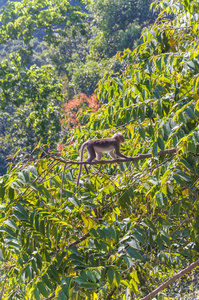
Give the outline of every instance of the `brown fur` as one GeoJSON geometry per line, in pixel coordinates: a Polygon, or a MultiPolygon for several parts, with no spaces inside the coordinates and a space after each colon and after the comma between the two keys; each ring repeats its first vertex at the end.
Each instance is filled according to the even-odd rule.
{"type": "MultiPolygon", "coordinates": [[[[114,134],[112,138],[98,139],[94,139],[84,142],[81,147],[80,152],[80,161],[83,161],[83,153],[86,146],[87,148],[88,154],[89,156],[87,160],[85,161],[90,162],[97,157],[98,160],[102,159],[101,158],[102,152],[108,152],[110,156],[114,159],[118,158],[116,157],[118,156],[124,158],[128,158],[127,156],[123,155],[120,151],[120,144],[124,142],[124,138],[122,134],[123,133],[117,132],[119,133],[114,134]]],[[[77,181],[77,186],[79,185],[79,181],[82,169],[82,165],[79,166],[79,171],[77,181]]],[[[88,174],[88,170],[85,164],[84,166],[87,174],[88,174]]]]}

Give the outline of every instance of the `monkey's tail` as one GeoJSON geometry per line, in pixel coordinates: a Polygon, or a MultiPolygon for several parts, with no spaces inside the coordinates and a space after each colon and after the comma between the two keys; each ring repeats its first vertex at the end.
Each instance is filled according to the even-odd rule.
{"type": "MultiPolygon", "coordinates": [[[[86,142],[82,144],[80,151],[80,162],[84,161],[83,160],[83,155],[85,146],[86,148],[87,143],[86,142]]],[[[82,164],[80,164],[79,169],[77,180],[77,182],[76,186],[78,187],[81,173],[82,171],[82,164]]]]}

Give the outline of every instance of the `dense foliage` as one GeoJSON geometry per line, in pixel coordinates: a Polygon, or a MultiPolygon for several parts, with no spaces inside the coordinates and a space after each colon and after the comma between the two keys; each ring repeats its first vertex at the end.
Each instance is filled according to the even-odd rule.
{"type": "MultiPolygon", "coordinates": [[[[1,142],[7,150],[10,156],[19,151],[18,157],[24,157],[24,153],[29,156],[39,141],[46,144],[50,147],[54,146],[60,137],[61,126],[60,121],[62,115],[61,106],[63,98],[62,91],[62,87],[56,71],[48,59],[44,60],[45,64],[42,64],[42,59],[37,60],[38,50],[34,51],[37,39],[40,39],[46,42],[43,46],[45,50],[48,45],[58,44],[61,39],[67,35],[67,30],[84,29],[83,22],[85,15],[79,6],[70,5],[68,1],[38,1],[34,1],[8,1],[6,6],[2,10],[0,18],[1,25],[0,32],[0,43],[14,47],[15,53],[11,53],[9,58],[2,60],[0,64],[0,93],[1,101],[0,106],[1,110],[0,115],[3,124],[0,129],[2,135],[1,142]],[[38,65],[34,64],[38,61],[38,65]]],[[[6,151],[1,151],[0,156],[2,163],[0,170],[0,174],[5,173],[6,156],[6,151]]]]}
{"type": "MultiPolygon", "coordinates": [[[[198,45],[199,5],[197,0],[161,0],[152,4],[152,8],[160,13],[158,19],[151,29],[145,29],[139,45],[133,51],[127,50],[116,55],[126,67],[122,74],[114,74],[106,73],[100,82],[97,96],[105,104],[96,112],[89,115],[86,126],[76,127],[67,134],[66,144],[59,156],[43,154],[34,161],[16,165],[9,173],[1,177],[0,187],[1,211],[0,242],[1,295],[6,299],[141,299],[170,276],[187,266],[198,258],[199,244],[198,234],[199,208],[198,188],[199,178],[199,133],[198,129],[199,107],[199,50],[198,45]],[[108,164],[88,166],[90,171],[89,178],[82,174],[79,189],[75,185],[78,169],[75,163],[78,159],[80,144],[89,138],[110,136],[117,131],[122,131],[126,140],[121,152],[129,156],[152,153],[152,158],[139,159],[134,163],[108,164]],[[175,147],[173,154],[161,155],[163,151],[175,147]]],[[[157,299],[183,299],[182,289],[188,295],[197,295],[196,287],[191,291],[191,284],[183,286],[183,282],[176,285],[174,290],[162,290],[157,299]]],[[[15,94],[9,99],[17,105],[15,94]]],[[[83,119],[85,114],[80,114],[79,121],[83,119]]],[[[43,84],[42,91],[47,86],[43,84]]],[[[40,72],[33,71],[39,76],[40,72]]],[[[29,78],[25,72],[25,78],[29,78]]]]}
{"type": "Polygon", "coordinates": [[[0,151],[0,175],[5,174],[7,161],[7,156],[11,157],[20,149],[19,153],[15,158],[15,162],[34,149],[36,143],[40,140],[43,144],[50,142],[51,148],[61,137],[59,119],[65,119],[62,100],[68,101],[78,94],[84,92],[88,97],[92,95],[97,86],[97,82],[103,77],[105,70],[116,72],[125,67],[120,61],[110,56],[115,55],[117,51],[133,47],[141,33],[141,28],[152,21],[152,13],[148,13],[151,0],[146,3],[144,11],[142,7],[142,0],[135,1],[133,0],[123,3],[117,0],[100,1],[96,2],[72,1],[57,1],[39,0],[27,1],[4,1],[0,3],[1,10],[0,21],[0,92],[2,96],[2,101],[0,115],[3,124],[0,128],[0,144],[6,145],[0,151]],[[37,101],[33,91],[35,83],[28,84],[33,76],[40,86],[36,73],[42,76],[43,85],[47,88],[42,91],[41,85],[37,93],[37,101]],[[53,93],[52,100],[48,90],[48,85],[52,85],[53,93]],[[121,10],[123,18],[115,18],[110,20],[111,15],[120,15],[121,10]],[[49,80],[49,76],[53,77],[54,81],[49,80]],[[110,36],[114,37],[110,44],[110,36]],[[130,11],[134,6],[133,15],[130,11]],[[61,90],[61,80],[63,84],[61,90]],[[58,76],[60,81],[58,85],[58,76]]]}

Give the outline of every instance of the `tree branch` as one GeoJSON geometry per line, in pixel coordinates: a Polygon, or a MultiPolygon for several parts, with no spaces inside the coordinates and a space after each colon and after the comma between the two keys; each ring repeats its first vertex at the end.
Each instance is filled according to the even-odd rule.
{"type": "Polygon", "coordinates": [[[46,300],[54,299],[55,295],[55,293],[53,293],[50,297],[43,299],[46,300]]]}
{"type": "MultiPolygon", "coordinates": [[[[133,161],[134,162],[139,160],[153,157],[154,156],[150,153],[144,154],[139,154],[133,157],[131,157],[123,159],[120,158],[111,160],[101,160],[89,162],[84,161],[80,162],[81,161],[76,161],[66,160],[58,157],[52,156],[54,155],[48,154],[42,147],[42,149],[46,156],[50,157],[51,158],[56,161],[58,161],[65,164],[69,164],[74,165],[72,164],[81,165],[90,164],[88,165],[104,164],[108,163],[112,164],[120,162],[129,162],[133,161]]],[[[172,154],[177,152],[177,150],[176,148],[173,148],[162,151],[162,150],[158,152],[159,157],[161,155],[172,154]]]]}
{"type": "Polygon", "coordinates": [[[177,232],[183,224],[189,221],[195,220],[193,219],[195,218],[188,218],[184,220],[181,222],[181,224],[168,236],[171,236],[177,232]]]}
{"type": "Polygon", "coordinates": [[[5,270],[8,269],[8,270],[16,266],[16,264],[11,264],[13,265],[6,266],[0,269],[0,273],[1,272],[5,270]]]}
{"type": "Polygon", "coordinates": [[[62,174],[61,190],[60,193],[60,204],[62,210],[62,202],[63,190],[63,186],[64,176],[66,167],[66,163],[64,166],[64,168],[62,174]]]}
{"type": "Polygon", "coordinates": [[[81,238],[70,244],[69,244],[67,248],[69,248],[73,246],[78,244],[88,238],[90,235],[89,233],[86,234],[81,237],[81,238]]]}
{"type": "Polygon", "coordinates": [[[141,299],[142,300],[148,300],[154,296],[159,292],[164,289],[169,285],[171,284],[178,279],[184,275],[190,272],[190,271],[198,266],[199,266],[199,258],[197,261],[193,263],[189,266],[178,273],[170,278],[164,283],[158,287],[152,292],[150,293],[146,296],[141,299]]]}

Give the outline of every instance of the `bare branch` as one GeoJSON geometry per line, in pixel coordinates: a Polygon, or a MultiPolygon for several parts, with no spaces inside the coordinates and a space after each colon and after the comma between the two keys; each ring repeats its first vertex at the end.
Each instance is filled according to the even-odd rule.
{"type": "Polygon", "coordinates": [[[61,200],[60,198],[60,204],[62,210],[62,202],[63,188],[64,175],[65,173],[66,165],[65,163],[62,175],[61,189],[60,196],[61,200]]]}
{"type": "Polygon", "coordinates": [[[13,265],[6,266],[0,269],[0,272],[2,272],[7,269],[9,270],[10,269],[16,266],[16,264],[11,264],[13,265]]]}
{"type": "Polygon", "coordinates": [[[154,296],[159,292],[164,289],[169,285],[171,284],[178,279],[184,275],[188,273],[192,270],[198,266],[199,266],[199,258],[197,261],[193,263],[189,266],[178,273],[170,278],[164,283],[158,287],[152,292],[150,293],[146,296],[141,299],[142,300],[148,300],[154,296]]]}
{"type": "MultiPolygon", "coordinates": [[[[120,162],[134,162],[139,160],[153,157],[154,156],[150,153],[144,154],[139,154],[133,157],[131,157],[123,159],[119,158],[120,159],[106,160],[102,160],[89,162],[83,161],[82,162],[78,161],[74,161],[68,160],[68,161],[62,158],[53,156],[54,155],[49,154],[42,149],[44,151],[45,155],[51,158],[56,161],[58,161],[65,164],[69,164],[69,162],[72,166],[73,164],[77,165],[81,165],[90,164],[88,165],[104,164],[108,163],[112,164],[120,162]]],[[[161,155],[172,154],[177,152],[177,150],[176,148],[173,148],[162,151],[162,150],[158,152],[159,157],[161,155]]]]}
{"type": "Polygon", "coordinates": [[[74,242],[70,244],[69,244],[67,248],[69,248],[73,246],[78,244],[88,238],[90,235],[89,233],[88,233],[84,235],[78,240],[77,240],[74,242]]]}
{"type": "Polygon", "coordinates": [[[177,232],[184,223],[194,220],[194,218],[188,218],[184,220],[181,222],[181,224],[168,236],[171,236],[177,232]]]}
{"type": "Polygon", "coordinates": [[[55,293],[53,293],[50,297],[43,299],[46,300],[54,299],[55,295],[55,293]]]}

